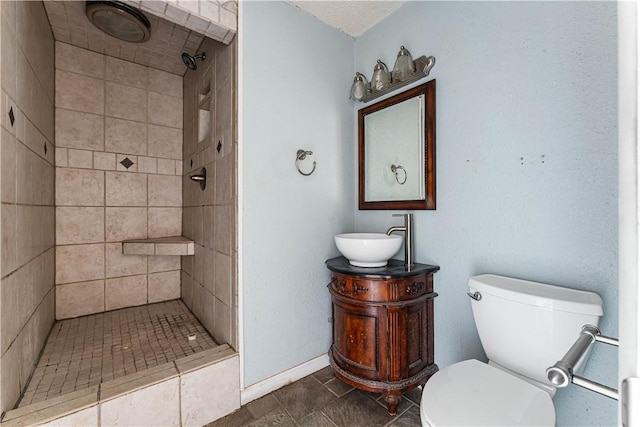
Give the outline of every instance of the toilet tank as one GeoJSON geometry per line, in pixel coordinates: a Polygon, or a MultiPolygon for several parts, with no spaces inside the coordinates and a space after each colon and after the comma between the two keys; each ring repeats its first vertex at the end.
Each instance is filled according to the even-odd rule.
{"type": "Polygon", "coordinates": [[[549,384],[546,375],[546,369],[562,358],[576,340],[585,324],[598,325],[599,318],[603,315],[602,300],[596,293],[489,274],[471,277],[468,283],[471,294],[478,292],[482,295],[480,300],[471,300],[473,315],[483,347],[489,360],[494,362],[516,373],[544,384],[549,384]]]}

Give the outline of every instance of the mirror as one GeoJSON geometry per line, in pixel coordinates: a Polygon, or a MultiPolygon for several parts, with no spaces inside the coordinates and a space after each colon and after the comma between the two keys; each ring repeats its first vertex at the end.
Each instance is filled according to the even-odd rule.
{"type": "Polygon", "coordinates": [[[358,111],[359,179],[359,210],[388,209],[435,210],[435,79],[362,109],[358,111]]]}

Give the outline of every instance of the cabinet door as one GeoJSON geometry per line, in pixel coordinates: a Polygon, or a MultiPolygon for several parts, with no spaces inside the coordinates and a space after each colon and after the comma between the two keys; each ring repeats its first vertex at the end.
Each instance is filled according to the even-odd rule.
{"type": "Polygon", "coordinates": [[[433,364],[434,360],[433,351],[433,327],[432,323],[433,315],[433,299],[428,299],[425,301],[408,306],[406,311],[407,355],[406,359],[409,377],[413,376],[429,365],[433,364]]]}
{"type": "Polygon", "coordinates": [[[333,300],[333,335],[334,339],[333,348],[334,359],[341,368],[361,377],[373,380],[382,379],[380,374],[386,372],[387,364],[385,349],[386,325],[386,310],[382,307],[354,304],[333,300]]]}

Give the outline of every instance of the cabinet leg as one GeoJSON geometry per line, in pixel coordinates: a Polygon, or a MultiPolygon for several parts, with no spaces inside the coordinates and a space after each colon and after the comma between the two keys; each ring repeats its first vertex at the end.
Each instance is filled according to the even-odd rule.
{"type": "Polygon", "coordinates": [[[400,402],[402,393],[397,391],[393,391],[385,394],[385,400],[387,404],[388,410],[389,415],[394,416],[396,415],[398,402],[399,403],[400,402]]]}

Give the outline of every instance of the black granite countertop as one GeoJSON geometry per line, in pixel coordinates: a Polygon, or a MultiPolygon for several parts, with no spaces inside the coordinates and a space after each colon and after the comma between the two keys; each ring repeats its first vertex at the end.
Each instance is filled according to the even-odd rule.
{"type": "Polygon", "coordinates": [[[351,265],[345,257],[341,256],[324,261],[328,269],[334,272],[373,278],[391,278],[406,277],[426,272],[433,273],[437,272],[441,268],[438,266],[416,263],[410,270],[405,266],[404,261],[394,259],[390,259],[386,267],[359,267],[351,265]]]}

